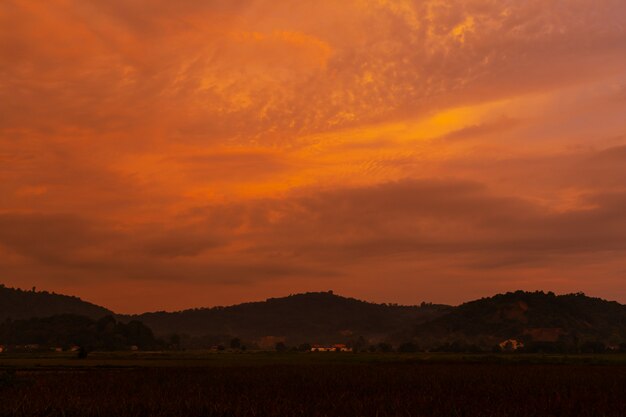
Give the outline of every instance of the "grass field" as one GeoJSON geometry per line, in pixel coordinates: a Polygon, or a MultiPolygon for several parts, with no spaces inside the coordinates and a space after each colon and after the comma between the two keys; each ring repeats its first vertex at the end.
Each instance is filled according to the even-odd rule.
{"type": "Polygon", "coordinates": [[[196,367],[219,366],[257,366],[276,365],[357,364],[396,363],[443,363],[447,362],[484,363],[523,363],[546,364],[589,364],[626,365],[626,354],[575,354],[571,355],[553,354],[481,354],[443,353],[338,353],[328,352],[324,353],[294,352],[281,353],[264,351],[252,352],[173,351],[164,352],[93,352],[85,359],[77,359],[76,353],[64,352],[55,352],[0,354],[0,369],[15,368],[71,368],[112,367],[116,368],[139,367],[196,367]]]}
{"type": "Polygon", "coordinates": [[[564,356],[381,354],[231,353],[180,352],[169,354],[144,353],[130,354],[93,353],[86,359],[80,360],[57,354],[3,357],[0,364],[0,416],[350,416],[480,416],[484,417],[535,416],[626,416],[626,364],[622,355],[588,356],[564,356]]]}

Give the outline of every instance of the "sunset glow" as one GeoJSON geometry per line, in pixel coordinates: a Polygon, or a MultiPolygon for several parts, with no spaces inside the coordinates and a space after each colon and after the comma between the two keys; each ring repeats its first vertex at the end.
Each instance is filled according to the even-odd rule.
{"type": "Polygon", "coordinates": [[[498,292],[520,289],[586,293],[626,303],[626,4],[623,0],[517,1],[491,0],[305,0],[294,2],[259,0],[215,1],[183,0],[6,0],[0,3],[0,283],[74,294],[122,313],[235,303],[305,291],[329,290],[372,301],[415,304],[424,300],[452,304],[498,292]]]}

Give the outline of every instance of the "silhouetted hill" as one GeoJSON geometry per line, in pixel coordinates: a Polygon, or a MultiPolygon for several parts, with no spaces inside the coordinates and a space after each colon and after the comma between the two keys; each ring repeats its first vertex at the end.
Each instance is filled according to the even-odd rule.
{"type": "Polygon", "coordinates": [[[262,302],[252,302],[226,307],[187,310],[173,313],[161,312],[147,313],[131,317],[145,323],[158,334],[165,335],[175,333],[196,336],[210,335],[217,336],[235,336],[251,341],[263,342],[264,338],[267,343],[284,338],[289,344],[302,343],[327,343],[348,341],[362,337],[366,339],[384,339],[390,334],[404,329],[411,325],[432,319],[447,311],[450,307],[438,305],[404,306],[372,303],[335,295],[330,292],[316,292],[293,295],[282,298],[271,298],[262,302]]]}
{"type": "Polygon", "coordinates": [[[64,314],[74,314],[88,317],[93,319],[97,319],[113,313],[107,309],[88,302],[84,301],[77,297],[69,296],[46,292],[30,291],[6,287],[0,284],[0,323],[9,318],[14,320],[21,319],[27,319],[37,317],[45,317],[64,314]]]}
{"type": "Polygon", "coordinates": [[[433,346],[449,343],[459,342],[486,347],[511,338],[524,342],[527,346],[557,344],[564,349],[576,350],[597,342],[616,346],[626,341],[626,306],[597,298],[588,297],[581,293],[556,296],[554,293],[516,291],[466,303],[431,321],[417,325],[414,334],[415,340],[422,345],[433,346]]]}
{"type": "MultiPolygon", "coordinates": [[[[269,347],[280,341],[292,346],[303,343],[350,343],[363,348],[378,342],[389,342],[397,346],[404,343],[407,349],[454,350],[490,349],[506,339],[515,339],[523,343],[526,350],[603,351],[605,347],[626,346],[626,306],[581,294],[557,295],[550,293],[517,291],[469,302],[456,307],[421,303],[420,307],[372,303],[336,295],[331,292],[314,292],[224,307],[192,309],[178,312],[154,312],[131,316],[116,316],[122,322],[137,321],[152,329],[158,336],[180,335],[167,341],[170,346],[204,347],[227,343],[233,338],[240,338],[247,344],[269,347]]],[[[0,286],[0,324],[8,318],[14,320],[72,314],[90,317],[83,320],[94,320],[112,314],[109,310],[83,301],[78,298],[44,292],[24,291],[0,286]]],[[[36,321],[18,325],[6,324],[3,330],[19,338],[34,328],[41,332],[48,327],[53,335],[60,318],[36,321]]],[[[72,329],[73,321],[69,319],[67,329],[72,329]]]]}

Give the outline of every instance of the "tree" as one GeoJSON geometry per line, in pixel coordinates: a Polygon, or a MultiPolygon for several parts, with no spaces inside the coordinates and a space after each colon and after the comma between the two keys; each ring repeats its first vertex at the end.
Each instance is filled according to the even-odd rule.
{"type": "Polygon", "coordinates": [[[78,351],[77,356],[80,359],[84,359],[88,356],[89,352],[88,349],[81,345],[78,351]]]}
{"type": "Polygon", "coordinates": [[[103,317],[97,321],[97,330],[100,332],[106,332],[110,333],[114,332],[116,323],[116,321],[114,317],[110,315],[106,315],[108,316],[103,317]]]}
{"type": "Polygon", "coordinates": [[[241,341],[239,338],[235,337],[236,338],[231,339],[230,344],[230,348],[233,349],[240,349],[241,347],[241,341]]]}
{"type": "Polygon", "coordinates": [[[309,343],[303,343],[298,346],[298,350],[301,351],[310,351],[312,347],[311,346],[309,343]]]}
{"type": "Polygon", "coordinates": [[[405,342],[400,345],[398,349],[398,352],[404,353],[408,353],[417,352],[419,349],[417,345],[415,343],[411,342],[405,342]]]}
{"type": "Polygon", "coordinates": [[[180,350],[181,344],[181,339],[180,335],[176,334],[172,334],[169,339],[169,341],[170,347],[176,350],[180,350]]]}
{"type": "Polygon", "coordinates": [[[378,350],[385,353],[387,352],[391,352],[393,349],[393,347],[388,343],[382,342],[377,345],[378,350]]]}
{"type": "Polygon", "coordinates": [[[366,339],[361,335],[355,340],[350,342],[349,345],[353,350],[355,352],[364,351],[367,349],[368,343],[366,339]]]}

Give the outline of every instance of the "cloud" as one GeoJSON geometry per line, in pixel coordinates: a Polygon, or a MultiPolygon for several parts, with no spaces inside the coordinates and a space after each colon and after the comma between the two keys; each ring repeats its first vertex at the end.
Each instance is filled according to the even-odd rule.
{"type": "MultiPolygon", "coordinates": [[[[184,287],[200,302],[240,301],[258,294],[334,287],[364,297],[386,296],[410,302],[410,290],[451,302],[504,289],[548,282],[569,290],[596,288],[599,294],[613,294],[622,271],[625,229],[619,213],[625,191],[624,69],[626,65],[625,4],[619,0],[572,0],[567,2],[480,0],[274,1],[54,0],[38,3],[10,0],[0,3],[0,217],[0,273],[26,287],[43,282],[115,302],[116,296],[105,287],[140,289],[155,281],[172,293],[184,287]]],[[[152,297],[136,304],[158,306],[160,299],[155,288],[152,297]]],[[[184,307],[184,296],[170,304],[184,307]]]]}
{"type": "Polygon", "coordinates": [[[38,262],[53,266],[73,264],[81,262],[82,254],[86,249],[101,244],[111,238],[113,233],[105,230],[89,220],[71,214],[23,213],[2,213],[0,217],[0,244],[17,253],[38,262]]]}
{"type": "Polygon", "coordinates": [[[260,204],[252,216],[255,220],[252,233],[266,235],[259,250],[284,250],[297,256],[314,256],[318,262],[335,261],[344,264],[360,262],[369,257],[377,258],[410,252],[415,257],[464,253],[479,257],[495,259],[515,253],[531,258],[542,258],[584,252],[626,250],[622,237],[626,230],[626,224],[621,217],[614,215],[624,197],[623,193],[588,195],[588,203],[595,208],[565,212],[558,212],[524,199],[493,194],[480,184],[456,181],[420,181],[408,180],[368,187],[323,192],[309,196],[260,204]]]}
{"type": "Polygon", "coordinates": [[[158,258],[163,257],[167,258],[186,257],[191,257],[200,255],[203,251],[222,245],[221,241],[217,240],[211,236],[207,236],[189,231],[186,233],[182,232],[176,233],[169,233],[146,241],[143,245],[143,249],[145,254],[151,257],[158,258]]]}
{"type": "Polygon", "coordinates": [[[257,181],[261,178],[274,176],[293,169],[293,161],[279,154],[262,150],[258,151],[245,149],[246,150],[221,151],[204,154],[197,154],[174,158],[172,161],[189,177],[202,181],[241,181],[252,180],[257,181]],[[223,176],[226,171],[228,176],[223,176]]]}
{"type": "Polygon", "coordinates": [[[140,2],[68,2],[26,7],[22,2],[10,2],[3,7],[8,30],[3,31],[4,76],[3,89],[14,98],[2,106],[5,128],[58,129],[70,127],[88,130],[126,131],[146,122],[157,124],[170,135],[182,132],[179,138],[262,138],[268,140],[380,120],[424,114],[434,109],[510,96],[618,72],[624,67],[624,34],[620,2],[605,0],[594,3],[594,13],[584,13],[588,0],[549,5],[537,0],[520,3],[459,1],[444,4],[435,0],[426,2],[347,2],[340,9],[329,2],[303,2],[291,9],[292,19],[260,2],[235,2],[226,6],[217,2],[186,2],[180,5],[157,7],[140,2]],[[342,39],[336,29],[338,25],[351,29],[342,39]],[[159,48],[147,47],[158,40],[159,48]],[[81,37],[81,45],[72,41],[81,37]]]}
{"type": "Polygon", "coordinates": [[[505,117],[502,117],[491,122],[475,125],[467,126],[444,135],[440,138],[441,140],[452,141],[472,139],[483,137],[483,136],[496,134],[516,128],[521,121],[505,117]]]}

